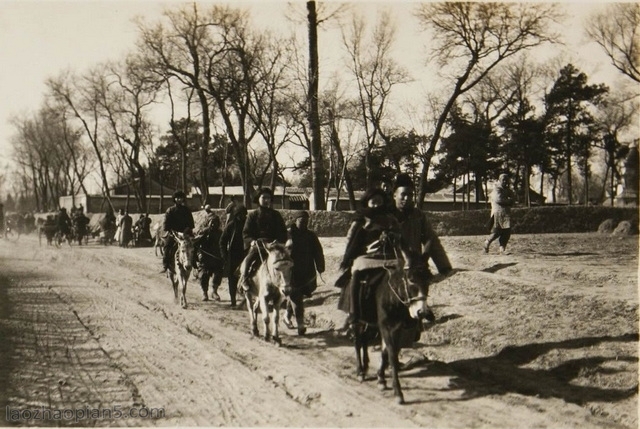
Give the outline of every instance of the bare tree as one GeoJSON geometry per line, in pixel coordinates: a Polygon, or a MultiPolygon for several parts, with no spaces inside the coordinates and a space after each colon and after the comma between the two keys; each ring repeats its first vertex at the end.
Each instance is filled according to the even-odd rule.
{"type": "Polygon", "coordinates": [[[107,165],[104,158],[104,148],[100,133],[101,129],[99,97],[99,93],[94,77],[100,73],[97,69],[85,76],[75,76],[70,73],[63,73],[59,77],[48,79],[46,83],[51,96],[56,101],[66,104],[75,118],[80,124],[90,142],[97,160],[100,174],[102,193],[111,206],[109,183],[107,175],[107,165]]]}
{"type": "Polygon", "coordinates": [[[68,123],[62,119],[57,110],[53,110],[45,104],[38,112],[30,117],[12,117],[11,122],[16,131],[11,141],[15,160],[19,167],[20,180],[16,183],[22,186],[21,193],[26,196],[34,196],[36,208],[45,210],[58,207],[58,198],[69,193],[73,195],[80,189],[87,193],[83,183],[88,174],[90,162],[84,149],[81,144],[79,131],[71,131],[68,123]]]}
{"type": "Polygon", "coordinates": [[[640,4],[635,2],[627,3],[611,3],[602,11],[591,16],[587,21],[585,30],[588,36],[599,45],[600,45],[610,59],[615,68],[636,82],[640,82],[640,4]]]}
{"type": "Polygon", "coordinates": [[[323,179],[325,175],[322,157],[318,94],[319,82],[318,37],[318,26],[319,22],[316,7],[316,1],[307,1],[308,21],[309,59],[309,80],[307,100],[309,106],[308,111],[308,119],[311,138],[310,147],[313,195],[313,208],[316,210],[322,210],[326,209],[326,205],[324,197],[323,179]]]}
{"type": "Polygon", "coordinates": [[[258,69],[256,83],[249,113],[250,118],[267,147],[270,159],[266,169],[271,169],[270,187],[275,188],[276,180],[282,175],[281,170],[277,157],[278,152],[289,139],[290,130],[285,123],[285,118],[287,110],[285,90],[291,82],[287,72],[290,53],[283,48],[285,42],[274,38],[265,40],[266,48],[258,69]]]}
{"type": "Polygon", "coordinates": [[[154,104],[162,82],[157,75],[151,73],[144,65],[140,58],[130,53],[122,62],[109,64],[104,67],[106,84],[100,93],[100,102],[103,112],[112,134],[124,159],[126,168],[125,179],[134,190],[139,211],[144,212],[146,205],[147,189],[146,170],[141,163],[140,157],[144,146],[151,146],[151,126],[148,117],[149,108],[154,104]]]}
{"type": "Polygon", "coordinates": [[[353,15],[349,28],[342,31],[343,43],[349,55],[350,69],[354,76],[357,84],[360,113],[366,137],[365,158],[366,186],[370,187],[372,183],[370,159],[370,153],[380,144],[389,144],[390,137],[382,126],[392,88],[397,85],[411,81],[408,72],[391,57],[391,52],[395,39],[395,26],[388,11],[384,11],[379,16],[369,38],[366,34],[367,30],[364,18],[353,15]]]}
{"type": "Polygon", "coordinates": [[[201,198],[202,202],[206,201],[208,193],[207,165],[211,133],[210,127],[213,114],[205,88],[204,72],[212,64],[207,65],[207,52],[217,53],[219,49],[213,49],[210,43],[208,27],[214,24],[202,17],[196,3],[183,5],[174,10],[168,10],[164,12],[165,21],[152,26],[139,21],[138,26],[141,35],[138,45],[142,55],[146,60],[147,67],[161,76],[167,81],[171,79],[176,79],[186,88],[194,89],[202,116],[203,136],[199,149],[201,162],[200,175],[201,198]]]}
{"type": "Polygon", "coordinates": [[[487,74],[499,64],[518,53],[545,43],[557,41],[557,36],[548,29],[550,23],[559,17],[557,4],[537,3],[514,3],[444,2],[423,4],[418,7],[417,16],[424,28],[431,31],[431,45],[432,55],[443,70],[453,77],[453,87],[444,107],[438,118],[426,152],[420,178],[418,204],[421,209],[426,192],[425,185],[431,162],[448,116],[458,97],[468,91],[485,78],[487,74]]]}

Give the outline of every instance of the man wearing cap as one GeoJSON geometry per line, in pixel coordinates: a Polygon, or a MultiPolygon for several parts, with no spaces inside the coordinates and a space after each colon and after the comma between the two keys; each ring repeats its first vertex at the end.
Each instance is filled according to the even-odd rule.
{"type": "Polygon", "coordinates": [[[287,244],[290,249],[293,261],[292,291],[287,302],[287,306],[284,323],[292,329],[291,316],[295,315],[299,335],[303,335],[307,332],[304,323],[304,311],[303,300],[305,296],[310,297],[317,287],[317,278],[316,271],[321,274],[325,269],[325,263],[323,249],[317,236],[314,232],[308,229],[309,215],[308,211],[300,211],[295,214],[294,223],[288,228],[289,238],[287,244]]]}
{"type": "Polygon", "coordinates": [[[166,273],[167,271],[171,271],[171,264],[174,254],[177,249],[176,243],[171,232],[192,233],[194,226],[194,221],[193,216],[189,208],[185,204],[186,194],[182,191],[176,191],[173,195],[175,205],[169,208],[165,213],[163,227],[164,231],[163,262],[163,268],[162,273],[166,273]]]}
{"type": "Polygon", "coordinates": [[[414,187],[413,183],[408,175],[403,173],[398,175],[394,188],[393,194],[395,209],[393,212],[400,225],[401,234],[403,239],[403,243],[411,250],[418,253],[427,253],[434,263],[440,274],[447,274],[453,269],[439,238],[424,213],[415,207],[414,202],[414,187]]]}
{"type": "MultiPolygon", "coordinates": [[[[208,204],[207,203],[204,207],[204,212],[205,210],[206,217],[202,225],[203,230],[209,227],[214,220],[214,218],[217,218],[214,213],[214,209],[208,204]]],[[[216,220],[219,222],[219,219],[216,220]]]]}
{"type": "Polygon", "coordinates": [[[277,241],[283,244],[287,241],[287,229],[284,221],[282,215],[271,207],[273,192],[270,188],[262,188],[257,195],[258,207],[257,209],[248,214],[243,230],[243,237],[245,249],[248,249],[248,253],[240,268],[241,272],[240,284],[244,291],[250,290],[249,277],[249,272],[253,264],[258,258],[259,252],[258,245],[258,241],[270,242],[277,241]]]}

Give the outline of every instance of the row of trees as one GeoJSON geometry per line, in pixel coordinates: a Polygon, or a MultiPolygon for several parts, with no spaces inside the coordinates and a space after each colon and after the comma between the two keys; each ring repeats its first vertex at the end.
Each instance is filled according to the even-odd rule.
{"type": "MultiPolygon", "coordinates": [[[[420,192],[418,202],[429,191],[452,182],[464,174],[473,178],[478,190],[501,170],[511,171],[526,194],[535,167],[540,173],[540,188],[549,179],[555,201],[561,177],[567,177],[568,202],[576,201],[572,178],[575,165],[588,185],[594,148],[604,150],[611,188],[616,180],[618,160],[623,153],[617,135],[631,124],[637,111],[636,94],[625,98],[611,93],[606,86],[589,84],[586,75],[569,63],[551,79],[526,56],[535,47],[560,41],[550,26],[562,17],[555,4],[479,3],[429,3],[416,6],[416,18],[431,38],[431,58],[439,67],[445,90],[418,108],[425,112],[424,134],[399,124],[398,114],[391,109],[393,92],[413,79],[393,54],[396,30],[389,12],[381,12],[371,29],[366,20],[343,5],[319,5],[309,0],[304,11],[295,3],[292,7],[292,22],[306,21],[307,33],[304,43],[294,36],[282,37],[255,27],[247,11],[230,6],[186,4],[167,10],[159,22],[138,21],[139,41],[125,57],[80,73],[69,70],[48,79],[46,98],[38,112],[13,118],[16,133],[12,143],[19,170],[15,182],[22,191],[32,194],[38,211],[56,208],[58,196],[87,191],[88,181],[96,179],[107,201],[113,184],[128,184],[140,210],[145,210],[150,178],[180,189],[198,188],[203,202],[211,185],[244,185],[246,205],[250,205],[253,187],[283,184],[286,169],[299,173],[302,185],[314,187],[314,208],[326,207],[327,188],[345,189],[355,208],[354,190],[371,186],[375,180],[404,170],[412,175],[420,192]],[[319,90],[318,29],[339,21],[347,63],[319,90]],[[297,151],[304,153],[302,162],[283,156],[297,151]],[[159,133],[154,118],[162,117],[159,133]]],[[[638,31],[639,4],[614,4],[606,14],[593,17],[588,33],[601,44],[623,74],[638,83],[637,37],[626,37],[638,31]],[[611,19],[621,19],[616,31],[606,30],[611,19]],[[611,39],[623,37],[627,44],[611,39]]]]}

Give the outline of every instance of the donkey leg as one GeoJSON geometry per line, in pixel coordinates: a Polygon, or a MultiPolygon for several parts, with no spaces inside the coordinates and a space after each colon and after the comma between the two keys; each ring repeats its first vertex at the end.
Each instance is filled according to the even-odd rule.
{"type": "Polygon", "coordinates": [[[172,284],[172,287],[174,295],[174,303],[178,303],[179,298],[178,287],[178,280],[175,275],[170,273],[169,278],[172,284]]]}
{"type": "Polygon", "coordinates": [[[357,376],[361,382],[365,381],[367,369],[368,353],[367,348],[365,328],[364,325],[358,322],[355,322],[351,325],[353,326],[354,340],[354,344],[356,353],[357,365],[357,376]]]}
{"type": "Polygon", "coordinates": [[[271,335],[273,336],[273,341],[277,342],[280,341],[280,333],[278,329],[278,325],[280,324],[280,307],[282,304],[282,299],[276,299],[273,306],[272,325],[271,335]]]}
{"type": "Polygon", "coordinates": [[[269,327],[270,318],[269,315],[269,310],[266,298],[266,296],[259,296],[259,303],[262,316],[261,317],[263,324],[264,334],[264,338],[267,342],[270,339],[271,335],[269,327]]]}
{"type": "Polygon", "coordinates": [[[357,333],[355,335],[354,346],[356,354],[357,370],[357,376],[360,381],[363,382],[365,378],[362,355],[363,352],[362,347],[362,343],[357,333]]]}
{"type": "Polygon", "coordinates": [[[185,274],[181,274],[180,277],[181,288],[180,295],[180,299],[182,308],[185,309],[187,308],[186,292],[187,286],[187,279],[185,274]]]}
{"type": "Polygon", "coordinates": [[[255,309],[252,302],[251,295],[248,291],[245,295],[246,304],[249,315],[250,324],[253,337],[259,335],[257,324],[257,318],[256,314],[255,309]]]}
{"type": "Polygon", "coordinates": [[[363,355],[362,360],[363,358],[363,378],[365,377],[368,371],[369,367],[368,341],[365,339],[363,346],[363,355]]]}
{"type": "Polygon", "coordinates": [[[272,322],[272,338],[274,342],[280,345],[281,344],[281,340],[279,336],[279,324],[280,308],[282,304],[283,299],[275,300],[273,307],[272,322]]]}
{"type": "Polygon", "coordinates": [[[380,366],[377,372],[377,380],[378,386],[380,390],[384,390],[387,388],[386,381],[385,372],[389,365],[389,362],[387,350],[383,340],[381,350],[381,361],[380,366]]]}
{"type": "Polygon", "coordinates": [[[381,331],[384,343],[386,344],[388,359],[391,368],[392,384],[395,398],[399,404],[405,404],[404,398],[399,381],[398,373],[400,365],[399,364],[399,357],[398,357],[400,349],[393,337],[397,338],[398,332],[390,332],[389,328],[382,330],[381,331]]]}

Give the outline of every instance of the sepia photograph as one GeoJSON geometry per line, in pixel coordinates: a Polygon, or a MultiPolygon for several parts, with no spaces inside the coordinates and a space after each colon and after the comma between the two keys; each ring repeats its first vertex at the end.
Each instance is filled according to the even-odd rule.
{"type": "Polygon", "coordinates": [[[244,0],[240,1],[0,0],[0,410],[0,427],[72,427],[497,428],[638,428],[639,283],[640,3],[634,2],[244,0]]]}

